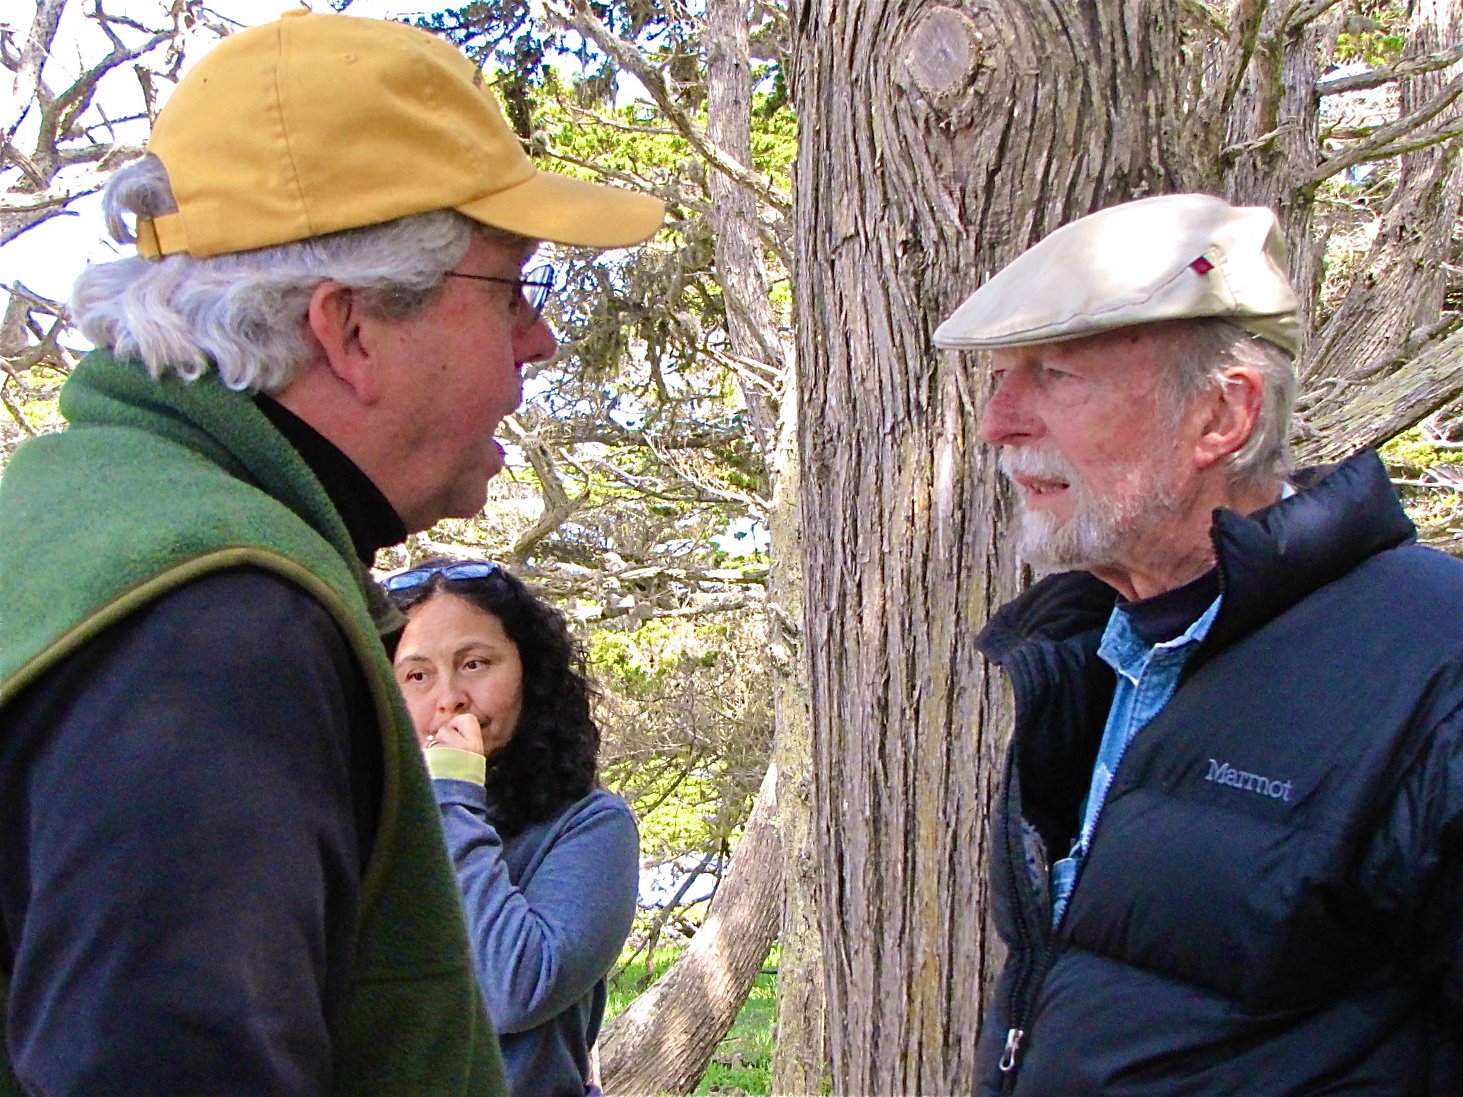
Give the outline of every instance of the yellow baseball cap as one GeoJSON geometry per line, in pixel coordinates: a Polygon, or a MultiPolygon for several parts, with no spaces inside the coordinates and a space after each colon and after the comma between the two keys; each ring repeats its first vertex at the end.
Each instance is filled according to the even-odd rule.
{"type": "Polygon", "coordinates": [[[1274,214],[1265,207],[1236,207],[1219,198],[1201,193],[1149,197],[1104,209],[1061,227],[1024,252],[972,294],[933,334],[937,346],[960,349],[989,349],[1065,341],[1125,326],[1170,319],[1221,317],[1296,356],[1301,335],[1296,296],[1286,274],[1286,251],[1274,214]]]}
{"type": "Polygon", "coordinates": [[[536,170],[475,66],[450,43],[418,28],[383,20],[299,11],[229,37],[202,58],[177,87],[157,119],[147,150],[165,165],[178,210],[138,220],[138,250],[150,259],[181,252],[200,257],[265,247],[440,209],[455,209],[475,221],[534,239],[587,247],[625,247],[650,237],[663,221],[664,205],[651,196],[536,170]]]}

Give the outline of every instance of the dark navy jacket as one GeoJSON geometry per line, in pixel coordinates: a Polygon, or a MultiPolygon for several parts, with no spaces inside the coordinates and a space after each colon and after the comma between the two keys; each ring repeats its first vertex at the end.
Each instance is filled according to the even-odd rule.
{"type": "Polygon", "coordinates": [[[1379,460],[1370,451],[1332,469],[1298,478],[1301,492],[1252,517],[1217,511],[1213,531],[1224,604],[1169,705],[1135,737],[1122,760],[1066,915],[1056,932],[1040,885],[1045,863],[1065,853],[1075,831],[1113,689],[1113,674],[1094,654],[1115,594],[1090,576],[1069,573],[1044,580],[998,613],[981,637],[983,650],[1010,674],[1017,706],[1011,765],[992,858],[994,918],[1011,952],[981,1034],[979,1092],[1063,1097],[1178,1094],[1425,1094],[1461,1092],[1463,933],[1463,563],[1417,544],[1379,460]]]}

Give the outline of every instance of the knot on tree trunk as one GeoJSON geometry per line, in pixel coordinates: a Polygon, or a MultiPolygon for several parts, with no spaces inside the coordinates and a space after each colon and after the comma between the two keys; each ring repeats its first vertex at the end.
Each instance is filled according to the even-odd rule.
{"type": "Polygon", "coordinates": [[[946,7],[935,7],[921,17],[909,37],[903,55],[904,71],[922,93],[938,106],[945,101],[959,101],[967,91],[969,83],[978,67],[985,48],[984,38],[973,21],[957,10],[946,7]]]}

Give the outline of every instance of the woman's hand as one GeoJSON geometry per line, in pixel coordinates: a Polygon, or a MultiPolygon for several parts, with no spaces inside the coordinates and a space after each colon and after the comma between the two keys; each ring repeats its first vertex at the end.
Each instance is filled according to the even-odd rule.
{"type": "Polygon", "coordinates": [[[504,729],[491,722],[485,728],[472,713],[462,713],[453,717],[435,730],[427,738],[425,746],[444,746],[475,753],[489,758],[506,745],[512,734],[512,728],[504,729]]]}

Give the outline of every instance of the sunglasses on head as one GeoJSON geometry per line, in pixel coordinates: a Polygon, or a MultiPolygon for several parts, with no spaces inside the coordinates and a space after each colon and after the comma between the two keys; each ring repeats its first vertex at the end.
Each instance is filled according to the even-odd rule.
{"type": "Polygon", "coordinates": [[[456,562],[440,562],[402,570],[382,579],[382,587],[388,592],[395,593],[410,590],[425,583],[435,576],[440,574],[447,581],[486,579],[501,570],[497,563],[485,561],[460,561],[456,562]]]}

